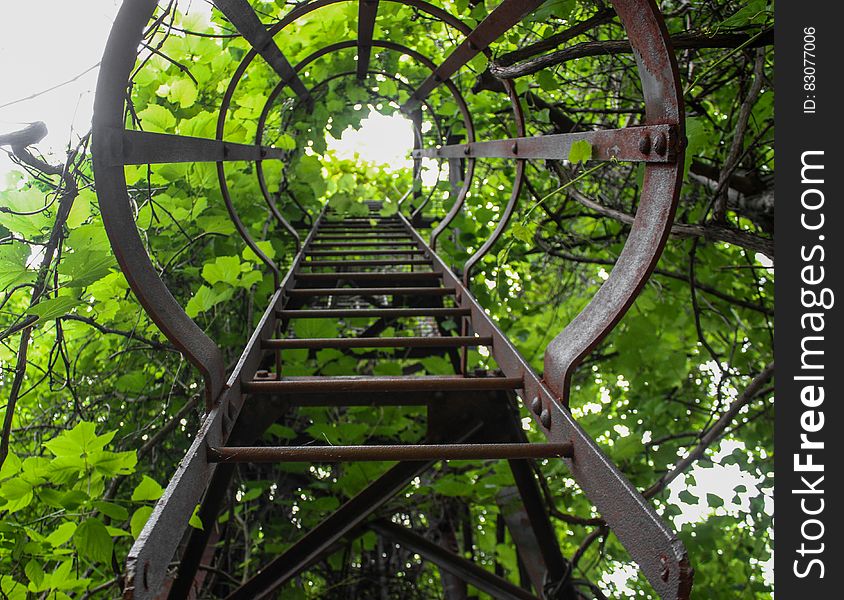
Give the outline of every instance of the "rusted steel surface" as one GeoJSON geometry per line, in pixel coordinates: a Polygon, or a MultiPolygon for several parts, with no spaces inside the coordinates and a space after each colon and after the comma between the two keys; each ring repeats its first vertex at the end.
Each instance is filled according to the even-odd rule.
{"type": "Polygon", "coordinates": [[[448,296],[454,294],[454,288],[434,287],[406,287],[398,288],[376,287],[351,287],[347,288],[299,288],[291,290],[289,294],[292,297],[334,296],[371,296],[386,295],[441,296],[448,296]]]}
{"type": "Polygon", "coordinates": [[[310,268],[325,268],[348,267],[379,266],[399,266],[428,265],[429,261],[422,259],[374,259],[370,260],[338,260],[326,261],[314,260],[308,261],[302,266],[310,268]]]}
{"type": "MultiPolygon", "coordinates": [[[[514,212],[522,188],[524,177],[525,160],[517,159],[510,197],[492,234],[485,240],[481,246],[466,262],[463,267],[463,282],[465,287],[469,289],[469,283],[473,267],[486,255],[497,242],[505,231],[514,212]]],[[[512,81],[506,80],[503,83],[510,99],[517,135],[522,137],[525,133],[524,115],[519,98],[512,81]]]]}
{"type": "Polygon", "coordinates": [[[564,443],[516,443],[482,444],[471,444],[362,445],[354,446],[289,446],[267,447],[209,447],[207,454],[209,462],[216,463],[240,462],[261,463],[290,462],[302,461],[313,462],[384,461],[476,460],[521,459],[532,459],[572,457],[572,445],[564,443]]]}
{"type": "Polygon", "coordinates": [[[471,378],[456,376],[336,376],[332,377],[294,377],[277,380],[253,380],[242,384],[244,392],[257,394],[262,393],[297,393],[388,391],[392,392],[413,391],[489,390],[518,389],[522,387],[522,379],[518,377],[477,377],[471,378]]]}
{"type": "Polygon", "coordinates": [[[313,273],[309,272],[296,274],[296,280],[304,282],[334,282],[338,280],[351,281],[385,281],[393,283],[408,282],[415,282],[419,280],[434,279],[438,279],[442,277],[440,273],[429,271],[414,271],[412,272],[346,272],[324,273],[313,273]]]}
{"type": "Polygon", "coordinates": [[[372,44],[372,39],[374,27],[378,9],[378,0],[359,0],[358,25],[358,51],[357,76],[359,80],[364,80],[369,70],[369,66],[372,44]]]}
{"type": "Polygon", "coordinates": [[[325,241],[327,242],[316,243],[311,247],[316,248],[329,248],[344,247],[367,248],[376,247],[391,248],[403,246],[413,246],[412,242],[396,242],[392,241],[388,242],[356,242],[334,241],[325,241]]]}
{"type": "Polygon", "coordinates": [[[638,126],[619,129],[513,138],[464,144],[458,144],[412,151],[413,157],[442,158],[509,158],[566,160],[574,142],[584,140],[590,142],[593,160],[613,160],[637,162],[675,162],[679,144],[678,131],[675,125],[659,124],[661,125],[638,126]]]}
{"type": "Polygon", "coordinates": [[[439,316],[443,317],[456,316],[469,316],[471,311],[461,308],[421,308],[391,308],[369,309],[315,309],[283,310],[278,313],[279,318],[287,319],[300,318],[333,318],[356,317],[394,317],[439,316]]]}
{"type": "Polygon", "coordinates": [[[110,166],[190,162],[253,161],[283,158],[283,150],[265,146],[242,144],[210,139],[116,128],[101,129],[100,148],[109,161],[110,166]]]}
{"type": "Polygon", "coordinates": [[[154,0],[138,0],[122,6],[116,18],[107,42],[108,51],[104,55],[97,85],[93,119],[93,165],[99,203],[104,225],[120,268],[145,311],[176,348],[200,371],[204,379],[206,405],[211,406],[223,389],[225,373],[222,355],[218,347],[185,312],[163,283],[149,257],[135,225],[133,207],[128,194],[124,170],[111,153],[108,144],[115,129],[123,129],[126,85],[135,62],[138,45],[144,27],[151,17],[157,5],[154,0]]]}
{"type": "MultiPolygon", "coordinates": [[[[398,493],[413,479],[431,467],[435,461],[415,461],[411,462],[401,462],[388,470],[355,496],[348,500],[337,510],[309,531],[282,554],[263,567],[244,584],[228,596],[228,600],[250,600],[266,598],[281,586],[303,570],[335,542],[359,526],[389,500],[398,493]]],[[[473,400],[479,405],[492,401],[485,395],[470,394],[464,394],[464,403],[448,403],[439,407],[431,413],[438,416],[440,425],[429,432],[428,443],[464,443],[470,441],[483,428],[485,415],[467,408],[473,400]]]]}
{"type": "Polygon", "coordinates": [[[424,99],[441,83],[449,79],[462,67],[520,21],[527,14],[542,4],[546,0],[504,0],[473,30],[443,62],[434,73],[419,85],[416,92],[402,107],[405,112],[410,112],[420,101],[424,99]]]}
{"type": "Polygon", "coordinates": [[[417,534],[409,529],[384,520],[377,520],[367,526],[379,534],[418,554],[442,568],[458,576],[471,585],[497,599],[506,600],[537,600],[537,597],[527,591],[459,556],[417,534]]]}
{"type": "MultiPolygon", "coordinates": [[[[525,378],[519,394],[530,410],[537,426],[551,442],[571,441],[574,445],[574,460],[563,459],[580,487],[594,504],[657,591],[667,598],[687,598],[690,581],[688,560],[682,543],[660,518],[653,508],[629,482],[589,435],[575,421],[557,393],[536,374],[454,274],[447,267],[438,256],[433,255],[433,268],[442,274],[444,285],[457,288],[458,305],[470,308],[472,312],[471,320],[474,333],[493,338],[492,354],[505,376],[525,378]]],[[[419,234],[414,232],[420,249],[427,252],[428,248],[419,234]]]]}
{"type": "Polygon", "coordinates": [[[288,83],[291,87],[301,98],[310,100],[310,94],[288,60],[274,41],[266,26],[261,22],[247,0],[212,0],[214,4],[226,17],[264,60],[269,64],[282,80],[288,83]]]}
{"type": "Polygon", "coordinates": [[[368,337],[346,338],[311,338],[271,339],[263,341],[263,347],[269,349],[345,348],[385,348],[444,347],[477,346],[491,345],[493,339],[471,336],[428,336],[426,337],[368,337]]]}

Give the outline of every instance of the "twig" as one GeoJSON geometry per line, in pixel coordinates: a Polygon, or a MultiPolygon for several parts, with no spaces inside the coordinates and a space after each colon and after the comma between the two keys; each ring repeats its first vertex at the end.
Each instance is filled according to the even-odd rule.
{"type": "Polygon", "coordinates": [[[754,80],[741,106],[735,128],[730,150],[721,172],[716,191],[712,217],[713,222],[723,223],[725,219],[728,196],[727,189],[730,177],[738,165],[744,146],[744,135],[752,109],[761,91],[764,78],[764,70],[765,54],[763,49],[757,49],[754,70],[754,80]]]}
{"type": "Polygon", "coordinates": [[[85,70],[74,77],[68,80],[41,91],[32,94],[26,97],[11,101],[4,104],[0,105],[0,109],[33,99],[40,96],[60,88],[73,82],[79,79],[89,72],[100,66],[101,62],[99,62],[85,70]]]}
{"type": "MultiPolygon", "coordinates": [[[[75,176],[70,170],[76,158],[76,152],[71,152],[64,166],[51,165],[35,157],[23,146],[16,145],[12,147],[16,156],[24,163],[49,175],[61,175],[59,203],[55,221],[52,228],[36,278],[29,306],[35,306],[47,289],[49,271],[52,265],[53,258],[63,236],[64,226],[78,192],[75,176]]],[[[0,468],[4,463],[9,451],[10,438],[16,403],[26,374],[28,348],[32,329],[27,327],[22,332],[18,350],[14,377],[11,385],[3,422],[2,435],[0,439],[0,468]]]]}
{"type": "Polygon", "coordinates": [[[747,405],[763,391],[763,386],[774,376],[774,362],[772,361],[755,377],[738,398],[732,402],[728,408],[722,415],[700,438],[700,442],[687,456],[676,463],[674,467],[643,493],[646,498],[651,498],[663,489],[699,459],[703,456],[705,452],[715,441],[721,437],[727,428],[743,407],[747,405]]]}

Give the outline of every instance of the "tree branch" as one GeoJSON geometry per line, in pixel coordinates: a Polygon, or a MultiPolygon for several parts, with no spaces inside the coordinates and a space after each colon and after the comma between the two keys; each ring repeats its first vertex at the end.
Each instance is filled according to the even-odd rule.
{"type": "MultiPolygon", "coordinates": [[[[671,228],[671,235],[681,238],[688,238],[697,237],[710,241],[730,243],[762,254],[773,260],[774,256],[774,245],[773,240],[766,239],[725,225],[711,224],[704,225],[675,223],[671,228]]],[[[605,206],[588,198],[577,190],[571,189],[570,193],[573,198],[582,205],[608,217],[612,218],[629,225],[634,222],[634,216],[605,206]]]]}
{"type": "MultiPolygon", "coordinates": [[[[489,70],[492,75],[500,79],[513,79],[530,75],[547,68],[580,58],[595,56],[626,54],[633,54],[630,42],[626,40],[604,40],[583,42],[567,48],[515,64],[507,65],[494,60],[489,66],[489,70]]],[[[748,48],[772,45],[774,41],[773,28],[767,28],[748,44],[753,36],[742,33],[734,33],[710,35],[698,33],[684,33],[670,37],[673,50],[694,49],[736,48],[746,43],[748,48]]]]}
{"type": "Polygon", "coordinates": [[[774,364],[772,360],[751,382],[738,398],[734,400],[725,412],[706,432],[701,435],[699,443],[687,456],[676,463],[673,469],[664,475],[642,494],[649,499],[658,493],[704,455],[705,451],[717,440],[721,437],[727,428],[743,407],[747,405],[763,391],[763,386],[774,376],[774,364]]]}
{"type": "MultiPolygon", "coordinates": [[[[75,177],[71,170],[76,157],[76,151],[70,153],[65,165],[50,165],[32,155],[24,145],[14,144],[12,148],[15,155],[24,163],[49,175],[58,175],[62,178],[57,190],[59,196],[57,214],[47,243],[44,248],[44,255],[38,270],[29,306],[36,306],[47,289],[48,278],[54,255],[63,236],[64,227],[74,200],[78,194],[78,188],[75,177]]],[[[28,349],[32,328],[25,328],[22,333],[18,349],[14,378],[11,385],[5,412],[0,440],[0,468],[8,455],[11,431],[16,405],[26,373],[28,349]]],[[[35,123],[17,133],[18,139],[23,138],[25,143],[37,138],[42,140],[46,132],[46,126],[42,123],[35,123]]]]}

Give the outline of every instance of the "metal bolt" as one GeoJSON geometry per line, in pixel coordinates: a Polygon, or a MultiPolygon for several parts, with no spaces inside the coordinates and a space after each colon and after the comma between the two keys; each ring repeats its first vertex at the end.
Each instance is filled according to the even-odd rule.
{"type": "Polygon", "coordinates": [[[649,154],[651,150],[652,141],[649,133],[645,133],[643,137],[639,140],[639,149],[642,154],[649,154]]]}
{"type": "Polygon", "coordinates": [[[464,155],[470,155],[471,153],[471,147],[467,144],[464,148],[463,153],[464,151],[464,155]]]}
{"type": "Polygon", "coordinates": [[[534,413],[538,415],[542,410],[542,403],[538,396],[532,399],[530,404],[530,408],[534,413]]]}
{"type": "Polygon", "coordinates": [[[511,147],[511,150],[514,155],[517,154],[518,154],[518,142],[514,142],[511,147]]]}
{"type": "Polygon", "coordinates": [[[660,562],[662,566],[661,575],[660,573],[661,579],[665,582],[667,582],[669,578],[670,572],[667,556],[661,555],[660,558],[660,562]]]}
{"type": "Polygon", "coordinates": [[[260,156],[262,157],[266,157],[268,153],[267,149],[263,147],[261,147],[260,152],[260,156]]]}
{"type": "Polygon", "coordinates": [[[545,429],[550,429],[552,422],[550,410],[548,408],[544,408],[541,412],[540,417],[540,421],[545,429]]]}
{"type": "Polygon", "coordinates": [[[660,133],[657,137],[654,143],[654,150],[657,154],[661,156],[665,155],[667,148],[667,139],[664,133],[660,133]]]}

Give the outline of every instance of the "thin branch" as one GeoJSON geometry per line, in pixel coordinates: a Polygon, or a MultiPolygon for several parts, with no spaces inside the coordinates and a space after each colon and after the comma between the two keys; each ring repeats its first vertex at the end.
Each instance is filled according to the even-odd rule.
{"type": "MultiPolygon", "coordinates": [[[[703,225],[674,223],[671,228],[671,235],[681,238],[697,237],[716,242],[724,242],[742,247],[762,254],[773,260],[774,256],[774,245],[773,240],[767,239],[724,225],[711,224],[703,225]]],[[[590,199],[578,191],[573,189],[570,193],[577,202],[603,215],[617,220],[629,225],[633,224],[635,217],[618,210],[607,207],[590,199]]]]}
{"type": "MultiPolygon", "coordinates": [[[[489,70],[492,75],[500,79],[513,79],[534,74],[544,69],[565,63],[569,61],[585,57],[624,54],[632,54],[632,48],[629,41],[625,40],[586,41],[564,49],[508,66],[494,62],[490,63],[489,70]]],[[[743,33],[735,33],[711,35],[698,33],[685,33],[670,37],[674,50],[689,49],[707,49],[768,46],[774,43],[774,35],[773,28],[767,28],[755,36],[749,36],[743,33]]]]}
{"type": "Polygon", "coordinates": [[[646,498],[650,498],[658,493],[704,455],[705,451],[722,436],[741,410],[764,391],[763,386],[774,376],[774,362],[772,361],[755,377],[738,398],[734,400],[718,420],[704,433],[700,437],[699,443],[687,456],[676,463],[674,467],[643,493],[646,498]]]}

